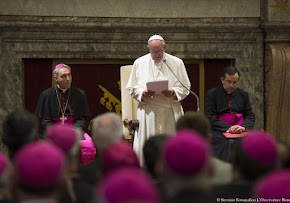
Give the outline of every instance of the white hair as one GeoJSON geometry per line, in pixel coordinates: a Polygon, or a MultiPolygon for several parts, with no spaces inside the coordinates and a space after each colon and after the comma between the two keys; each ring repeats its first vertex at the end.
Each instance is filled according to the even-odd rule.
{"type": "Polygon", "coordinates": [[[123,138],[123,133],[122,135],[123,130],[121,117],[115,113],[111,112],[107,112],[98,116],[93,119],[92,128],[92,138],[96,147],[99,153],[101,151],[108,147],[112,143],[121,141],[123,138]]]}
{"type": "Polygon", "coordinates": [[[53,70],[53,76],[56,77],[58,76],[59,70],[59,69],[64,68],[70,69],[69,70],[71,73],[71,69],[68,65],[64,64],[65,65],[62,65],[58,67],[53,70]]]}

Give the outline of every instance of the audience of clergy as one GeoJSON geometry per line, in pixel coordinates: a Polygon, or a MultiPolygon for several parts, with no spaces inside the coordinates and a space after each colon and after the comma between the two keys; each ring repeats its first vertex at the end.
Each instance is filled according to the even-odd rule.
{"type": "Polygon", "coordinates": [[[7,115],[3,122],[3,143],[7,146],[10,162],[5,154],[0,153],[0,180],[1,202],[38,202],[42,203],[57,202],[117,203],[140,202],[144,203],[197,202],[216,202],[216,198],[260,198],[260,200],[272,198],[289,198],[289,184],[290,170],[281,167],[289,167],[289,149],[279,154],[278,145],[273,136],[263,131],[251,131],[244,137],[239,139],[232,149],[230,155],[230,161],[218,169],[218,164],[212,156],[210,141],[211,134],[209,121],[201,112],[188,112],[176,122],[177,132],[171,135],[156,135],[146,141],[143,148],[146,168],[142,168],[138,159],[130,144],[123,140],[121,116],[111,112],[99,115],[92,121],[92,140],[98,152],[95,159],[85,164],[81,164],[81,139],[84,133],[80,130],[69,125],[55,124],[48,128],[44,135],[45,139],[37,142],[37,120],[34,115],[24,110],[17,110],[7,115]],[[217,181],[214,177],[218,174],[223,174],[223,168],[225,173],[232,177],[224,181],[217,181]],[[229,165],[232,171],[229,172],[229,165]]]}
{"type": "Polygon", "coordinates": [[[107,112],[97,116],[93,119],[92,126],[92,138],[93,142],[96,147],[97,151],[97,155],[94,160],[86,164],[81,166],[79,171],[80,175],[85,181],[91,185],[96,185],[98,181],[102,175],[101,159],[100,158],[102,155],[104,150],[110,145],[116,142],[119,142],[123,140],[123,130],[121,117],[115,113],[111,112],[107,112]]]}
{"type": "Polygon", "coordinates": [[[290,196],[290,170],[288,169],[285,169],[281,170],[277,170],[270,173],[263,177],[262,178],[259,182],[254,189],[253,196],[258,199],[259,202],[269,202],[269,200],[275,201],[278,202],[289,202],[290,196]]]}
{"type": "Polygon", "coordinates": [[[106,203],[160,203],[160,196],[158,190],[153,183],[149,175],[143,171],[135,168],[129,167],[128,168],[124,167],[113,171],[108,175],[102,179],[98,186],[97,191],[97,196],[100,198],[95,202],[106,203]]]}
{"type": "Polygon", "coordinates": [[[116,142],[108,146],[104,151],[102,155],[101,160],[102,171],[104,175],[110,173],[111,171],[118,170],[121,168],[126,167],[130,167],[138,169],[140,168],[139,162],[136,154],[133,150],[131,145],[127,142],[123,141],[119,142],[116,142]]]}
{"type": "Polygon", "coordinates": [[[17,196],[17,202],[23,203],[28,202],[57,202],[60,197],[65,186],[66,169],[66,165],[65,158],[63,151],[56,146],[48,142],[42,141],[35,141],[37,142],[30,143],[26,145],[17,152],[13,161],[14,163],[14,174],[13,179],[11,183],[14,191],[13,195],[17,196]]]}
{"type": "Polygon", "coordinates": [[[181,130],[176,132],[175,136],[170,137],[165,143],[163,149],[163,158],[162,158],[164,165],[164,191],[168,202],[176,203],[195,202],[216,202],[210,194],[211,186],[211,180],[214,172],[213,165],[210,156],[210,150],[209,145],[200,134],[189,130],[181,130]]]}
{"type": "Polygon", "coordinates": [[[253,188],[258,180],[265,175],[273,170],[277,169],[278,165],[278,153],[277,144],[275,140],[272,136],[265,132],[261,131],[252,131],[245,137],[238,142],[234,148],[231,157],[232,168],[233,172],[233,181],[230,183],[222,185],[216,185],[213,190],[217,197],[232,198],[240,197],[238,198],[248,198],[252,197],[252,192],[253,188]]]}
{"type": "Polygon", "coordinates": [[[82,202],[84,203],[92,201],[93,193],[92,187],[82,179],[79,177],[78,172],[80,160],[80,138],[82,137],[82,133],[80,129],[69,126],[69,125],[56,124],[47,129],[45,136],[46,140],[51,142],[62,150],[66,157],[66,164],[67,172],[65,181],[66,185],[65,189],[60,198],[60,202],[82,202]]]}
{"type": "MultiPolygon", "coordinates": [[[[206,142],[211,143],[212,137],[211,126],[209,121],[206,117],[205,115],[200,112],[187,111],[185,115],[179,118],[176,124],[176,129],[179,130],[186,129],[195,131],[199,133],[202,135],[206,142]]],[[[214,162],[214,166],[215,170],[212,180],[213,185],[214,184],[220,184],[227,183],[231,182],[232,178],[232,171],[231,164],[215,157],[211,155],[211,161],[214,162]]]]}

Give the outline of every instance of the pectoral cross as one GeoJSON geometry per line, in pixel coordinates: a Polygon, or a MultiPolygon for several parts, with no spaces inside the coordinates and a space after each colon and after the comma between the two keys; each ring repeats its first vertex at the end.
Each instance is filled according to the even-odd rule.
{"type": "Polygon", "coordinates": [[[60,116],[60,121],[61,119],[63,126],[65,122],[66,119],[67,121],[67,116],[66,118],[63,114],[61,118],[60,116]]]}

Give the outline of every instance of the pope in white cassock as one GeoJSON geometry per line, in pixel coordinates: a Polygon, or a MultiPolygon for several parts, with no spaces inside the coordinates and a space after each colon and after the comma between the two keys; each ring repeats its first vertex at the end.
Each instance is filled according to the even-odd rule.
{"type": "Polygon", "coordinates": [[[183,85],[189,89],[191,85],[183,61],[175,56],[165,53],[166,47],[164,39],[159,35],[154,35],[149,38],[147,47],[150,53],[147,54],[135,60],[126,88],[129,89],[131,96],[138,101],[137,118],[139,121],[139,127],[137,135],[134,139],[133,148],[139,159],[141,167],[144,165],[143,154],[142,149],[145,142],[150,136],[154,136],[160,134],[168,134],[170,135],[175,132],[175,123],[179,117],[183,115],[183,110],[180,101],[186,98],[189,93],[189,91],[181,85],[178,79],[183,83],[183,85]],[[158,81],[162,80],[168,80],[168,88],[160,93],[148,90],[147,90],[146,82],[158,81]]]}

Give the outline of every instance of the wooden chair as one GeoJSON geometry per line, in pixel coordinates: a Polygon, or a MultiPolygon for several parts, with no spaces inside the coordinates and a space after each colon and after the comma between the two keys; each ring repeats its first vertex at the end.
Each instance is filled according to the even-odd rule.
{"type": "Polygon", "coordinates": [[[127,83],[131,72],[132,66],[133,65],[127,65],[125,66],[121,66],[120,70],[121,86],[121,97],[122,113],[123,129],[123,133],[125,138],[129,143],[133,144],[135,134],[137,134],[138,129],[139,125],[139,121],[137,119],[137,108],[138,102],[134,99],[131,96],[129,92],[126,88],[127,83]]]}

